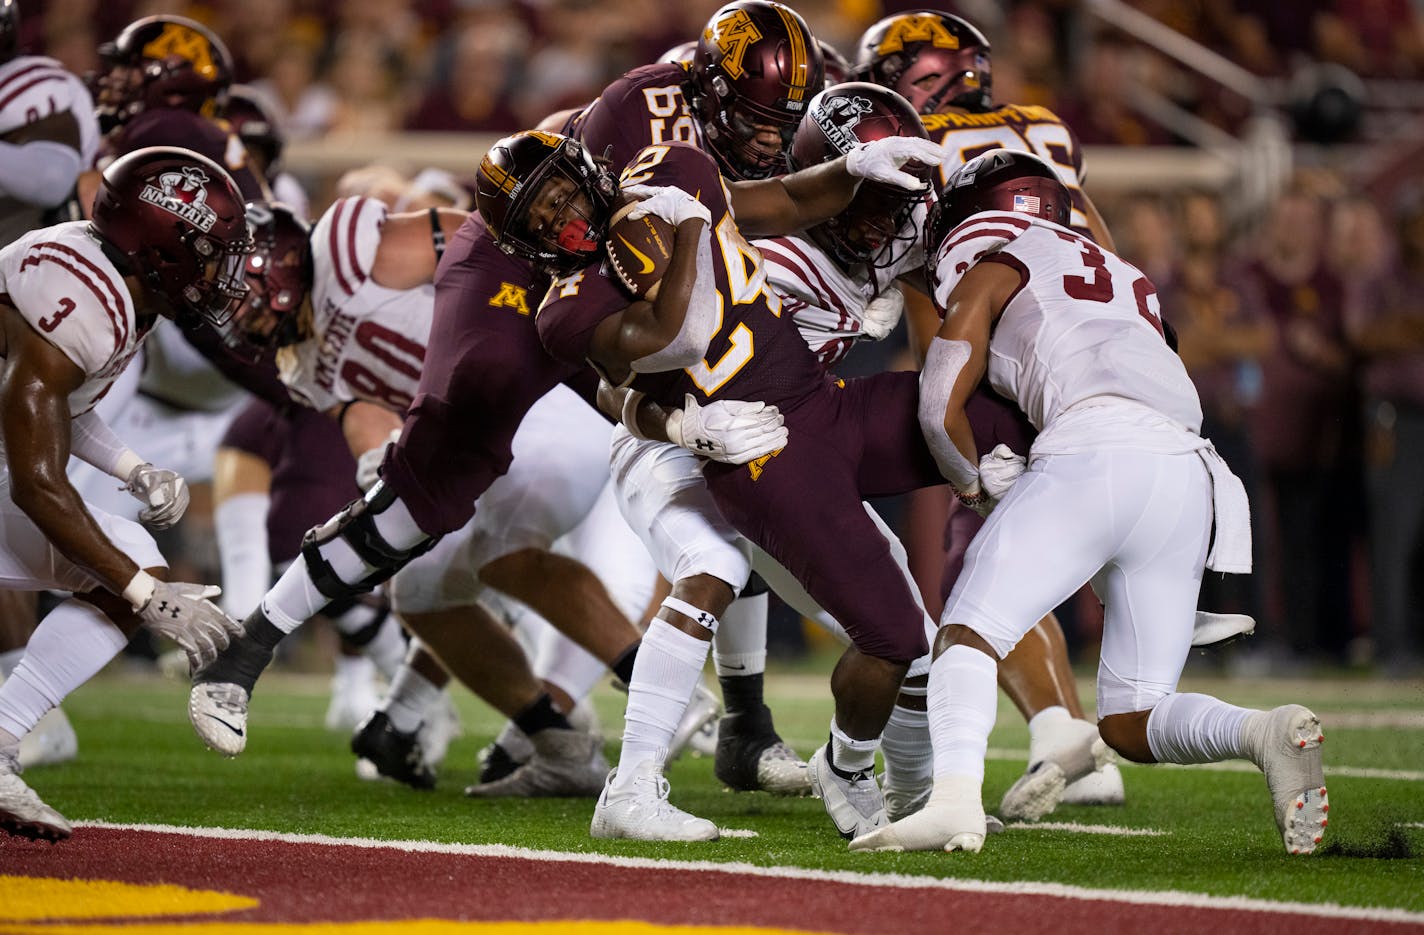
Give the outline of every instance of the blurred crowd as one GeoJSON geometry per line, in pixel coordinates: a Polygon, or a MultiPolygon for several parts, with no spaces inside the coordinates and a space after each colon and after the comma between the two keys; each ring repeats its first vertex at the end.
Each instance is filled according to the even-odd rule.
{"type": "MultiPolygon", "coordinates": [[[[1358,179],[1315,169],[1300,172],[1263,218],[1236,218],[1214,191],[1153,193],[1099,200],[1120,250],[1155,281],[1206,410],[1204,430],[1250,487],[1256,514],[1257,575],[1242,579],[1209,578],[1201,606],[1254,614],[1262,624],[1248,654],[1264,666],[1287,669],[1311,662],[1377,663],[1390,674],[1418,673],[1424,632],[1424,598],[1418,591],[1424,512],[1424,242],[1424,189],[1403,181],[1377,201],[1359,194],[1358,179]]],[[[512,131],[594,97],[612,78],[695,36],[718,0],[212,0],[208,3],[32,0],[25,7],[26,47],[57,57],[79,74],[96,67],[95,48],[137,16],[173,11],[208,23],[225,39],[237,62],[237,78],[269,96],[290,140],[407,131],[512,131]]],[[[1164,56],[1102,28],[1073,0],[967,1],[943,5],[978,23],[994,42],[994,95],[998,101],[1047,105],[1088,144],[1145,145],[1182,142],[1129,105],[1129,95],[1148,88],[1210,124],[1231,130],[1252,113],[1251,101],[1193,75],[1164,56]]],[[[1424,80],[1424,40],[1420,12],[1410,0],[1135,0],[1130,4],[1263,78],[1292,78],[1306,61],[1342,66],[1368,82],[1424,80]]],[[[855,38],[874,19],[915,4],[861,0],[796,0],[815,33],[853,59],[855,38]]]]}
{"type": "MultiPolygon", "coordinates": [[[[75,0],[22,1],[29,48],[57,57],[78,74],[95,67],[95,47],[137,16],[176,12],[206,22],[225,39],[236,60],[238,81],[257,85],[274,98],[291,138],[384,131],[508,131],[532,125],[548,113],[590,100],[616,76],[691,38],[719,4],[714,0],[305,0],[210,0],[196,3],[75,0]]],[[[1001,100],[1049,106],[1075,128],[1083,143],[1135,145],[1177,142],[1171,133],[1137,115],[1128,99],[1148,90],[1212,124],[1232,130],[1251,113],[1251,101],[1200,78],[1168,58],[1105,28],[1075,0],[963,0],[939,5],[976,23],[994,41],[996,96],[1001,100]]],[[[1262,77],[1304,80],[1303,62],[1338,65],[1367,80],[1424,78],[1424,31],[1419,10],[1408,0],[1130,0],[1136,8],[1262,77]]],[[[920,8],[902,0],[805,0],[795,4],[818,36],[852,59],[860,32],[885,13],[920,8]]]]}

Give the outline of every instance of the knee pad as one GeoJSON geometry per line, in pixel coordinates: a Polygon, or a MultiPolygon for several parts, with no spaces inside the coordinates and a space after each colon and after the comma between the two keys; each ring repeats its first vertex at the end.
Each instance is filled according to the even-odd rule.
{"type": "Polygon", "coordinates": [[[396,493],[387,485],[378,483],[365,497],[354,501],[325,523],[308,531],[303,539],[301,550],[314,584],[323,595],[333,600],[364,594],[391,577],[404,565],[434,547],[439,537],[431,537],[405,550],[386,542],[376,524],[375,517],[389,509],[397,501],[396,493]],[[323,547],[337,540],[344,542],[371,571],[356,581],[345,581],[324,554],[323,547]]]}

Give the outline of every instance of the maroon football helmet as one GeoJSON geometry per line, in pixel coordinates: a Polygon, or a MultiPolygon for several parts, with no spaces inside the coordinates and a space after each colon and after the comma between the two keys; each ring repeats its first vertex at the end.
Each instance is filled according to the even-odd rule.
{"type": "MultiPolygon", "coordinates": [[[[928,138],[927,133],[910,103],[890,89],[864,82],[852,82],[829,87],[811,99],[807,115],[795,132],[788,160],[794,171],[835,159],[861,143],[897,136],[928,138]]],[[[814,239],[843,265],[862,263],[872,266],[886,265],[895,258],[894,244],[916,234],[902,233],[915,207],[929,196],[932,166],[920,166],[917,173],[926,183],[918,193],[876,182],[863,182],[847,209],[839,215],[810,229],[814,239]]],[[[913,163],[906,170],[916,171],[913,163]]]]}
{"type": "Polygon", "coordinates": [[[222,115],[248,150],[261,164],[262,172],[269,181],[276,175],[285,142],[277,117],[266,97],[247,85],[238,84],[231,87],[222,115]]]}
{"type": "Polygon", "coordinates": [[[179,16],[161,15],[142,18],[128,25],[114,41],[100,45],[101,71],[96,80],[95,101],[102,128],[107,132],[150,107],[180,108],[215,116],[221,111],[234,76],[231,55],[218,37],[202,24],[179,16]]]}
{"type": "Polygon", "coordinates": [[[18,0],[0,0],[0,63],[6,62],[13,58],[18,52],[20,33],[20,13],[18,0]]]}
{"type": "Polygon", "coordinates": [[[724,6],[712,16],[696,46],[687,90],[688,99],[702,126],[705,142],[723,174],[732,179],[764,179],[785,171],[784,154],[812,96],[823,87],[824,65],[820,48],[803,19],[787,6],[767,0],[739,0],[724,6]]]}
{"type": "Polygon", "coordinates": [[[956,107],[978,113],[992,108],[991,48],[987,38],[971,24],[957,16],[933,9],[888,16],[868,28],[858,42],[854,76],[893,89],[910,101],[920,115],[940,112],[945,107],[956,107]]]}
{"type": "Polygon", "coordinates": [[[125,257],[128,273],[137,275],[154,295],[168,299],[171,317],[181,319],[193,316],[220,330],[225,330],[248,290],[243,281],[244,260],[253,247],[241,196],[234,182],[220,166],[197,153],[174,147],[149,147],[121,157],[104,170],[93,208],[91,230],[110,250],[125,257]]]}
{"type": "Polygon", "coordinates": [[[931,257],[946,237],[967,218],[979,212],[992,211],[1025,214],[1047,220],[1065,227],[1070,224],[1071,196],[1049,163],[1032,154],[1018,150],[996,149],[970,160],[959,167],[944,183],[926,225],[926,254],[931,257]]]}
{"type": "Polygon", "coordinates": [[[596,162],[581,143],[567,136],[539,131],[524,131],[497,141],[481,162],[477,175],[476,206],[502,252],[523,258],[544,271],[558,275],[572,273],[597,259],[619,189],[616,180],[606,167],[596,162]],[[547,184],[563,186],[555,201],[544,202],[540,197],[547,184]],[[545,221],[531,220],[536,202],[545,221]],[[548,225],[553,221],[560,222],[556,231],[548,225]]]}
{"type": "Polygon", "coordinates": [[[245,278],[250,292],[235,316],[233,332],[236,337],[257,348],[280,347],[296,343],[303,338],[300,314],[313,282],[313,260],[310,245],[310,226],[282,203],[249,202],[246,206],[246,214],[253,233],[254,249],[246,258],[245,278]]]}
{"type": "Polygon", "coordinates": [[[828,42],[818,39],[817,43],[822,53],[824,69],[824,84],[826,88],[852,80],[853,67],[843,54],[828,42]]]}

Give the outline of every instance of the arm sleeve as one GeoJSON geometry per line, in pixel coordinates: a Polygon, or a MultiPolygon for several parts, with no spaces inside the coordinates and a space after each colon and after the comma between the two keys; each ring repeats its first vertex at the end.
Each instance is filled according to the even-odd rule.
{"type": "Polygon", "coordinates": [[[73,418],[71,429],[71,453],[92,466],[121,480],[127,480],[134,467],[144,462],[110,429],[94,409],[73,418]]]}
{"type": "Polygon", "coordinates": [[[81,166],[80,154],[68,145],[48,140],[37,140],[22,144],[0,143],[0,193],[44,208],[59,204],[73,191],[81,166]]]}

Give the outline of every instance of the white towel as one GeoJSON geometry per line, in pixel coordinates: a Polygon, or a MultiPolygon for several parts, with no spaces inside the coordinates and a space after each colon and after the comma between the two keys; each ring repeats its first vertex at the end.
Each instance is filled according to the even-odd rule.
{"type": "Polygon", "coordinates": [[[1213,504],[1215,527],[1213,544],[1206,563],[1206,568],[1223,573],[1248,574],[1252,569],[1252,546],[1249,501],[1243,484],[1217,452],[1209,440],[1202,439],[1206,444],[1197,450],[1211,476],[1213,491],[1213,504]]]}

